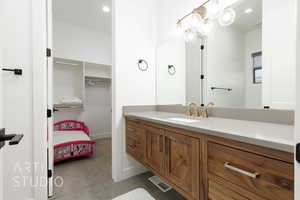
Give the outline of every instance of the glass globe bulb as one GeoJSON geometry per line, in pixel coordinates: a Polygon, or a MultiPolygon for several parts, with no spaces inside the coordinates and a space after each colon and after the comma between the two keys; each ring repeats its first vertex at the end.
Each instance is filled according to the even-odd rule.
{"type": "Polygon", "coordinates": [[[228,26],[232,24],[235,20],[236,16],[236,12],[231,8],[227,8],[223,10],[219,16],[218,20],[220,25],[223,26],[228,26]]]}
{"type": "Polygon", "coordinates": [[[185,40],[186,42],[190,42],[194,40],[196,36],[194,32],[190,29],[188,29],[187,31],[186,29],[184,36],[185,36],[185,40]]]}
{"type": "Polygon", "coordinates": [[[217,3],[213,3],[209,5],[207,9],[207,15],[209,19],[213,20],[217,18],[220,12],[221,8],[219,4],[217,3]]]}

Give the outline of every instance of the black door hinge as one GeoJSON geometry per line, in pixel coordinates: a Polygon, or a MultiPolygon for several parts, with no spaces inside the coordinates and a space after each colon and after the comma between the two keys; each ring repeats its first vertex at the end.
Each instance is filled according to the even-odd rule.
{"type": "Polygon", "coordinates": [[[201,76],[200,76],[201,81],[202,80],[206,77],[202,74],[201,76]]]}
{"type": "Polygon", "coordinates": [[[52,110],[48,109],[47,110],[47,118],[51,118],[52,116],[52,110]]]}
{"type": "Polygon", "coordinates": [[[204,45],[201,45],[201,50],[204,50],[204,45]]]}
{"type": "Polygon", "coordinates": [[[296,146],[296,159],[299,164],[300,162],[300,144],[299,142],[296,146]]]}
{"type": "Polygon", "coordinates": [[[48,178],[52,178],[53,174],[52,170],[48,169],[48,178]]]}
{"type": "Polygon", "coordinates": [[[47,48],[47,54],[46,52],[47,56],[47,57],[51,57],[52,56],[52,52],[50,48],[47,48]]]}

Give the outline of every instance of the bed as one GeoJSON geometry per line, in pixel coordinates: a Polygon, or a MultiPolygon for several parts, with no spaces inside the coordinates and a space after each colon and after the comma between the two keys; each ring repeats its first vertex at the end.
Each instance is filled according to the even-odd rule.
{"type": "Polygon", "coordinates": [[[86,126],[84,122],[72,120],[68,120],[64,121],[61,121],[54,124],[54,163],[56,163],[68,159],[78,157],[85,157],[94,156],[95,152],[95,141],[91,140],[89,136],[89,130],[88,126],[86,126]]]}

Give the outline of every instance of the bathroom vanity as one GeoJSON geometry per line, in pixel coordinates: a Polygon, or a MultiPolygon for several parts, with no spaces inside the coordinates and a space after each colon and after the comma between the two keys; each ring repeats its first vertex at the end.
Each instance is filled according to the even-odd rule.
{"type": "Polygon", "coordinates": [[[188,199],[193,200],[232,200],[292,200],[294,193],[294,180],[293,127],[288,125],[220,118],[211,118],[203,119],[195,118],[191,120],[183,114],[168,113],[154,111],[150,112],[126,113],[126,152],[188,199]]]}

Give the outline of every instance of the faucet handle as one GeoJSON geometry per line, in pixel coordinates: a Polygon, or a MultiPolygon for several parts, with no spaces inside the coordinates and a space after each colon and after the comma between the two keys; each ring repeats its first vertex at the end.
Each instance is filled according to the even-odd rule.
{"type": "Polygon", "coordinates": [[[212,102],[209,102],[206,107],[212,106],[216,105],[212,102]]]}
{"type": "Polygon", "coordinates": [[[190,108],[188,102],[185,107],[185,112],[187,116],[190,116],[190,108]]]}

